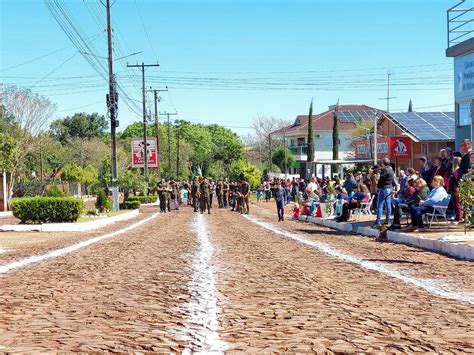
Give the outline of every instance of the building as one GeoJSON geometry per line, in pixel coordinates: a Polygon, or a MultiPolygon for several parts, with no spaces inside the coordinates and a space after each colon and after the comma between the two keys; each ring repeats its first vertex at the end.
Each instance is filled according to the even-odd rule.
{"type": "Polygon", "coordinates": [[[455,133],[456,147],[458,147],[461,139],[474,139],[473,109],[474,91],[474,43],[472,22],[474,21],[474,8],[466,3],[464,0],[447,10],[448,27],[448,41],[447,45],[446,56],[454,58],[454,79],[455,113],[455,133]]]}
{"type": "MultiPolygon", "coordinates": [[[[455,112],[407,112],[405,113],[384,113],[379,120],[377,139],[378,152],[377,157],[379,160],[385,157],[389,157],[396,169],[406,170],[409,167],[419,168],[419,160],[422,155],[432,159],[438,156],[440,150],[449,147],[454,149],[455,141],[455,112]]],[[[355,159],[374,159],[373,140],[373,135],[371,135],[370,142],[366,139],[354,141],[355,159]]]]}
{"type": "MultiPolygon", "coordinates": [[[[364,105],[338,105],[337,111],[339,134],[339,159],[344,160],[354,160],[354,134],[357,129],[363,127],[369,127],[373,126],[371,123],[384,112],[374,108],[364,105]]],[[[312,116],[312,123],[314,134],[315,158],[311,170],[318,176],[324,175],[329,176],[331,172],[330,162],[333,160],[333,128],[334,116],[336,113],[336,106],[332,106],[326,111],[312,116]]],[[[293,124],[271,133],[272,138],[284,139],[286,145],[296,157],[296,165],[290,169],[289,174],[295,174],[306,175],[308,115],[298,115],[293,124]]],[[[368,134],[371,129],[367,129],[368,134]]]]}

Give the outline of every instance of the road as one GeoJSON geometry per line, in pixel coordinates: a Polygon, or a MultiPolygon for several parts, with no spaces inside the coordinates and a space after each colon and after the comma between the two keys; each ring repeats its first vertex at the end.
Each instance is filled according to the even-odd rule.
{"type": "Polygon", "coordinates": [[[474,266],[472,262],[461,261],[401,245],[377,242],[372,239],[348,234],[294,221],[277,222],[274,203],[253,205],[249,217],[225,210],[214,209],[211,215],[201,215],[186,207],[172,213],[156,215],[152,209],[145,210],[139,220],[124,222],[94,234],[65,236],[49,243],[45,242],[0,255],[0,335],[0,351],[35,352],[58,351],[98,351],[213,352],[238,351],[346,352],[365,351],[474,353],[474,266]],[[105,235],[102,239],[56,256],[54,250],[105,235]],[[27,264],[17,263],[32,255],[48,255],[43,261],[30,260],[27,264]]]}

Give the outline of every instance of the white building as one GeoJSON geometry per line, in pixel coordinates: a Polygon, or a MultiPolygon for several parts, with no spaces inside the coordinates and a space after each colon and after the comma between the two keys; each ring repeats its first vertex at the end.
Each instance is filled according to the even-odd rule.
{"type": "MultiPolygon", "coordinates": [[[[367,120],[374,121],[376,116],[383,112],[371,107],[363,105],[338,105],[339,152],[339,160],[346,160],[354,158],[354,149],[353,140],[354,130],[358,128],[362,122],[367,120]]],[[[333,126],[336,107],[332,106],[327,111],[313,115],[312,122],[314,137],[315,155],[314,159],[316,176],[330,176],[330,165],[323,165],[324,161],[329,161],[333,159],[333,126]]],[[[284,138],[287,146],[295,156],[297,162],[295,166],[290,169],[289,174],[299,174],[304,176],[307,159],[307,155],[308,115],[298,115],[293,124],[271,133],[272,137],[281,139],[284,138]]]]}

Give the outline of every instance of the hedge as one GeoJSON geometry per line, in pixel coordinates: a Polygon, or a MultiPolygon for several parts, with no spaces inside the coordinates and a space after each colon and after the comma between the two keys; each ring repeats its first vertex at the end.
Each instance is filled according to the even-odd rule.
{"type": "Polygon", "coordinates": [[[16,198],[12,199],[12,208],[14,216],[21,220],[23,222],[39,222],[43,223],[54,222],[74,222],[80,217],[84,210],[84,202],[80,199],[69,197],[32,197],[28,198],[16,198]]]}
{"type": "Polygon", "coordinates": [[[138,201],[142,204],[144,204],[155,203],[157,200],[157,195],[139,196],[135,196],[133,195],[128,197],[127,201],[138,201]]]}
{"type": "Polygon", "coordinates": [[[128,200],[120,204],[120,209],[139,209],[141,204],[140,201],[132,200],[128,200]]]}

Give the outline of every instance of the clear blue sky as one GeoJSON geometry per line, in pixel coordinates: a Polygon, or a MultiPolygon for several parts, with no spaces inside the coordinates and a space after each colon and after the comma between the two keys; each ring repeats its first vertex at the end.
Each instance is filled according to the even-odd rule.
{"type": "MultiPolygon", "coordinates": [[[[143,53],[114,63],[119,83],[135,101],[135,114],[121,99],[119,116],[121,128],[141,118],[140,73],[138,69],[126,70],[125,64],[161,62],[160,69],[147,69],[148,85],[157,88],[169,87],[169,92],[161,94],[160,111],[178,111],[179,118],[201,123],[218,123],[233,127],[249,127],[256,115],[272,116],[292,120],[298,115],[307,113],[310,100],[314,97],[317,112],[322,111],[339,99],[341,104],[364,104],[385,109],[386,85],[387,68],[392,72],[391,109],[405,109],[412,98],[414,108],[449,104],[420,110],[442,111],[453,110],[453,87],[452,60],[445,57],[446,39],[446,9],[458,1],[422,0],[325,0],[167,0],[117,0],[112,9],[116,48],[115,58],[139,51],[143,53]]],[[[80,111],[105,113],[106,83],[78,52],[41,0],[1,0],[1,43],[0,82],[29,86],[58,104],[58,117],[80,111]],[[62,50],[52,55],[12,69],[6,69],[57,50],[62,50]]],[[[70,18],[82,27],[82,37],[96,49],[96,54],[106,57],[106,41],[101,30],[105,30],[105,10],[98,0],[59,0],[71,13],[70,18]]],[[[250,133],[249,128],[234,128],[240,134],[250,133]]],[[[107,61],[97,58],[105,66],[107,61]]]]}

